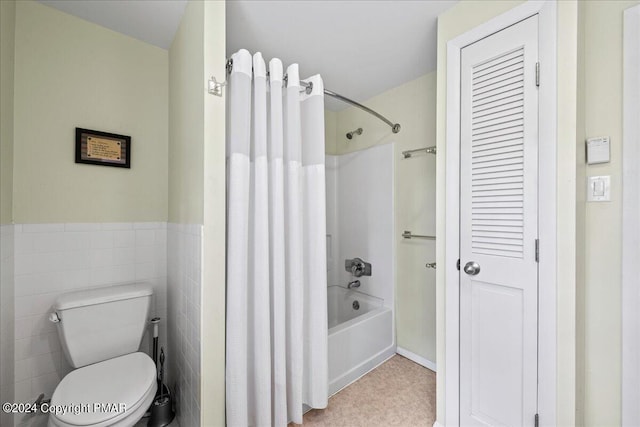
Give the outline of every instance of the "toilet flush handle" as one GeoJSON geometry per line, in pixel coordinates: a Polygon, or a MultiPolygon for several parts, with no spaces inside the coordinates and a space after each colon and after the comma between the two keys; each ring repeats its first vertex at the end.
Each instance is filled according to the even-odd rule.
{"type": "Polygon", "coordinates": [[[52,312],[49,316],[49,321],[53,323],[57,323],[61,321],[61,320],[56,312],[52,312]]]}

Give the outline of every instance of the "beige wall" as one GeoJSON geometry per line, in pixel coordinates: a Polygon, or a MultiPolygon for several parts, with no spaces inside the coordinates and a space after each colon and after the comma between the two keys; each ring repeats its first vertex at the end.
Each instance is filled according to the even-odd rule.
{"type": "Polygon", "coordinates": [[[144,221],[161,221],[167,218],[168,51],[147,44],[32,1],[22,1],[17,3],[15,46],[15,133],[13,183],[14,221],[20,223],[144,221]],[[75,126],[132,136],[131,169],[97,166],[74,163],[75,126]]]}
{"type": "MultiPolygon", "coordinates": [[[[201,421],[202,426],[225,426],[225,291],[226,239],[226,195],[225,98],[205,94],[204,157],[205,161],[204,178],[204,211],[203,244],[203,263],[202,316],[201,320],[202,328],[201,406],[202,410],[201,421]]],[[[210,1],[204,3],[204,77],[219,76],[218,81],[225,79],[225,56],[226,38],[224,1],[210,1]]]]}
{"type": "Polygon", "coordinates": [[[15,28],[15,1],[1,1],[0,6],[0,34],[0,90],[1,94],[0,117],[0,224],[7,224],[12,222],[13,191],[13,151],[14,89],[14,50],[15,28]]]}
{"type": "Polygon", "coordinates": [[[584,129],[578,129],[584,137],[611,136],[611,162],[605,164],[584,166],[584,138],[577,138],[577,151],[580,155],[578,162],[583,170],[576,184],[580,210],[584,208],[584,222],[578,230],[578,234],[584,234],[584,244],[578,247],[584,261],[578,274],[584,275],[583,292],[583,318],[578,318],[578,322],[584,322],[584,371],[579,373],[584,376],[584,425],[590,426],[609,425],[620,425],[621,421],[621,241],[622,109],[622,34],[624,9],[640,3],[635,1],[587,1],[579,2],[583,39],[583,74],[579,92],[584,102],[578,104],[582,109],[584,129]],[[586,190],[585,178],[594,175],[611,175],[611,202],[596,203],[583,201],[586,190]]]}
{"type": "MultiPolygon", "coordinates": [[[[557,363],[557,398],[556,405],[558,425],[575,425],[575,245],[575,189],[576,173],[575,169],[576,111],[577,78],[576,74],[577,52],[577,3],[573,1],[558,2],[558,81],[562,82],[558,89],[558,150],[557,221],[558,225],[557,248],[559,256],[558,266],[557,313],[558,320],[557,341],[558,348],[557,363]]],[[[443,264],[446,246],[443,238],[446,226],[445,193],[446,159],[444,154],[446,139],[446,46],[448,41],[465,32],[523,3],[519,1],[465,1],[457,4],[439,17],[438,34],[437,143],[438,143],[437,206],[438,263],[443,264]]],[[[445,358],[445,275],[443,269],[437,271],[437,321],[439,325],[437,342],[438,346],[437,411],[439,422],[444,422],[444,382],[446,373],[445,358]]]]}
{"type": "Polygon", "coordinates": [[[334,155],[337,154],[337,143],[336,139],[337,135],[336,130],[338,113],[330,110],[325,110],[325,150],[326,154],[334,155]]]}
{"type": "Polygon", "coordinates": [[[225,202],[225,98],[207,94],[207,81],[213,75],[220,81],[225,80],[225,3],[221,1],[189,2],[169,53],[170,114],[169,143],[169,222],[203,225],[202,246],[201,329],[201,353],[199,406],[201,426],[223,426],[225,422],[225,202]]]}
{"type": "Polygon", "coordinates": [[[204,152],[204,93],[202,83],[204,68],[204,20],[202,16],[203,4],[191,3],[186,10],[169,52],[169,139],[168,216],[169,222],[192,224],[202,224],[203,220],[204,152]]]}
{"type": "MultiPolygon", "coordinates": [[[[579,248],[585,248],[585,233],[578,230],[585,230],[585,223],[586,193],[584,189],[584,183],[586,179],[586,173],[584,142],[585,137],[584,108],[577,108],[576,158],[576,260],[576,349],[585,349],[584,312],[584,261],[584,250],[579,248]]],[[[584,105],[585,100],[583,87],[585,74],[584,65],[584,14],[581,6],[578,11],[577,80],[577,91],[576,100],[578,106],[584,105]]],[[[584,416],[584,384],[585,380],[584,371],[585,355],[583,351],[576,351],[576,425],[581,426],[585,425],[584,416]]]]}
{"type": "Polygon", "coordinates": [[[220,81],[225,80],[225,1],[192,2],[188,4],[169,53],[170,115],[169,140],[169,221],[184,224],[202,224],[202,261],[198,261],[202,276],[200,322],[204,326],[200,328],[201,360],[199,386],[200,424],[207,426],[223,426],[225,422],[225,219],[226,212],[225,201],[225,98],[207,94],[207,81],[213,75],[220,81]]]}
{"type": "Polygon", "coordinates": [[[556,421],[559,426],[575,425],[576,421],[577,336],[576,321],[576,176],[576,156],[575,141],[577,137],[577,77],[578,21],[576,1],[558,1],[557,14],[558,23],[557,46],[557,160],[556,193],[557,213],[557,234],[556,238],[557,262],[557,283],[556,320],[557,324],[556,403],[556,421]]]}
{"type": "Polygon", "coordinates": [[[406,240],[401,237],[403,230],[410,230],[417,234],[435,235],[435,155],[421,153],[410,159],[403,159],[401,151],[435,145],[435,105],[436,73],[432,72],[419,78],[389,90],[365,101],[364,104],[392,120],[401,124],[401,132],[393,134],[390,127],[373,116],[353,107],[326,115],[327,149],[328,154],[342,154],[359,150],[379,144],[394,142],[395,197],[396,301],[396,317],[397,345],[435,363],[436,352],[435,333],[435,272],[425,268],[425,263],[435,261],[435,241],[419,239],[406,240]],[[363,127],[363,134],[348,140],[344,134],[359,127],[363,127]]]}

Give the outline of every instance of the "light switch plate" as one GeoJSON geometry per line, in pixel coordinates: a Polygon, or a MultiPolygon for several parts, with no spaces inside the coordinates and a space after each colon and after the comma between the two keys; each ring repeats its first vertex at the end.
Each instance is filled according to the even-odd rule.
{"type": "Polygon", "coordinates": [[[610,201],[610,176],[590,176],[587,180],[587,201],[595,202],[610,201]]]}
{"type": "Polygon", "coordinates": [[[586,151],[587,164],[593,164],[606,163],[610,161],[610,137],[594,137],[586,140],[586,151]]]}

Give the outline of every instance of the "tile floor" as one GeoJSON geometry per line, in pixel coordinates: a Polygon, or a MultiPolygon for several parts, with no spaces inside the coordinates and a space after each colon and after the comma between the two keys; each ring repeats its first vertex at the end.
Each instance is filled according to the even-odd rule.
{"type": "Polygon", "coordinates": [[[325,410],[310,410],[304,417],[304,427],[314,426],[323,427],[361,427],[392,426],[405,427],[432,426],[435,420],[436,398],[436,374],[429,370],[401,356],[396,355],[368,374],[330,398],[328,406],[325,410]]]}

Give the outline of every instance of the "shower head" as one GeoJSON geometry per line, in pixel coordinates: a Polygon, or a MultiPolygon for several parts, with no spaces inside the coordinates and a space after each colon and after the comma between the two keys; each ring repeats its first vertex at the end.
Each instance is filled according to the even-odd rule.
{"type": "Polygon", "coordinates": [[[360,135],[363,133],[363,129],[361,128],[359,128],[355,130],[347,133],[346,135],[347,139],[351,140],[352,139],[354,135],[360,135]]]}

